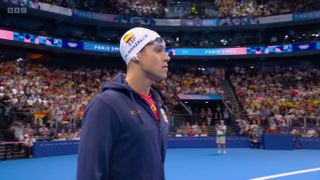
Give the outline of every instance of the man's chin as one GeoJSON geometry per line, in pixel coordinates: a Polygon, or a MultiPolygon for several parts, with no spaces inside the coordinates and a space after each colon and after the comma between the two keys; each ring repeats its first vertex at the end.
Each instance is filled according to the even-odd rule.
{"type": "Polygon", "coordinates": [[[162,81],[167,79],[167,75],[163,76],[159,76],[156,78],[155,79],[156,82],[162,81]]]}
{"type": "Polygon", "coordinates": [[[161,80],[166,80],[168,76],[166,75],[168,74],[161,76],[161,80]]]}

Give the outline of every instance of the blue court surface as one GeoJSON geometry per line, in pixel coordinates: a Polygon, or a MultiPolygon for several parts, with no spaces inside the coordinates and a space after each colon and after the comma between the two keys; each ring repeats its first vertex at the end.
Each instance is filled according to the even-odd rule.
{"type": "MultiPolygon", "coordinates": [[[[166,170],[166,174],[167,180],[243,180],[248,179],[261,180],[265,179],[286,180],[320,180],[320,150],[295,150],[291,151],[269,150],[255,150],[244,148],[242,149],[238,148],[228,149],[227,155],[221,155],[217,154],[216,149],[201,148],[187,149],[168,149],[167,153],[166,170]]],[[[77,155],[70,155],[68,156],[62,156],[41,158],[3,161],[0,162],[0,180],[75,180],[77,155]]]]}

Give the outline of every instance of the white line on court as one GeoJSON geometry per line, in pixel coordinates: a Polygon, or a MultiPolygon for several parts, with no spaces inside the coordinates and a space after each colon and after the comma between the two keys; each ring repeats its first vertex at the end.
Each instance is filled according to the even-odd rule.
{"type": "Polygon", "coordinates": [[[314,169],[309,169],[298,171],[289,172],[287,173],[277,174],[269,176],[260,177],[251,179],[249,180],[265,180],[279,177],[288,176],[298,174],[306,173],[316,171],[320,171],[320,168],[312,168],[314,169]]]}

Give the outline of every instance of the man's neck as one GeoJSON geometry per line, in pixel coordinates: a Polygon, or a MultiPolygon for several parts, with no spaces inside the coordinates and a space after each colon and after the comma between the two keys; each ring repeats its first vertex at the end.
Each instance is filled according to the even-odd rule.
{"type": "Polygon", "coordinates": [[[141,94],[148,96],[149,94],[152,83],[149,79],[142,78],[130,76],[126,75],[128,76],[124,79],[128,82],[128,84],[132,89],[141,94]]]}

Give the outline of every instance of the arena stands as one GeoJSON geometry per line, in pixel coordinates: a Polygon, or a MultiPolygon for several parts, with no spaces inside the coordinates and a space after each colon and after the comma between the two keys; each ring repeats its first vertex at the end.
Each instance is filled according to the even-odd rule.
{"type": "MultiPolygon", "coordinates": [[[[319,37],[320,31],[317,25],[298,26],[294,27],[290,25],[282,27],[257,29],[248,31],[244,30],[238,31],[229,30],[225,31],[214,30],[210,30],[197,31],[197,33],[185,31],[184,28],[171,32],[167,30],[163,32],[159,31],[163,36],[166,41],[168,47],[235,47],[253,45],[280,44],[285,43],[319,41],[319,37]]],[[[239,19],[245,17],[249,19],[262,16],[269,16],[283,14],[303,12],[320,9],[319,5],[315,0],[303,1],[299,0],[293,2],[286,0],[273,1],[269,0],[260,1],[256,0],[237,1],[233,0],[218,0],[205,2],[190,1],[188,6],[190,13],[186,15],[196,22],[197,19],[206,18],[206,15],[203,9],[210,8],[217,11],[216,17],[209,18],[224,18],[223,23],[212,26],[229,26],[233,25],[232,18],[239,19]],[[190,9],[196,9],[196,13],[190,9]]],[[[81,18],[74,15],[72,22],[58,22],[48,17],[40,17],[47,20],[40,20],[36,18],[29,19],[21,16],[5,18],[0,23],[0,27],[7,29],[21,31],[59,38],[94,41],[105,43],[118,44],[123,30],[116,27],[97,27],[90,25],[76,24],[81,18]]],[[[170,13],[168,9],[178,9],[169,7],[170,1],[149,1],[145,0],[137,1],[122,1],[118,0],[100,1],[80,1],[82,2],[66,1],[44,0],[42,2],[75,9],[113,14],[121,16],[125,19],[129,19],[134,16],[166,18],[165,14],[170,13]]],[[[200,25],[193,24],[201,28],[205,28],[200,25]]],[[[246,24],[240,24],[245,26],[246,24]]]]}
{"type": "MultiPolygon", "coordinates": [[[[79,128],[84,110],[87,104],[91,101],[92,97],[100,92],[100,88],[104,82],[110,80],[113,75],[121,70],[117,70],[84,68],[76,69],[63,69],[56,67],[49,67],[39,64],[34,64],[22,62],[9,61],[0,63],[0,73],[4,75],[0,77],[0,97],[8,97],[15,112],[23,112],[28,117],[32,127],[36,127],[36,140],[71,138],[71,135],[65,135],[65,130],[73,134],[78,134],[74,132],[70,132],[79,128]],[[57,128],[60,130],[56,135],[57,128]]],[[[209,73],[205,74],[192,68],[187,70],[174,72],[169,74],[169,79],[164,82],[158,82],[155,86],[159,88],[164,96],[170,110],[176,107],[179,100],[175,94],[219,94],[223,95],[223,91],[220,86],[219,80],[209,73]]],[[[20,133],[21,134],[14,136],[18,139],[23,139],[24,134],[20,133]]],[[[28,126],[27,124],[23,125],[19,126],[28,126]]]]}
{"type": "Polygon", "coordinates": [[[309,11],[316,7],[312,5],[317,2],[312,0],[307,1],[299,0],[295,1],[283,0],[278,1],[266,0],[262,1],[254,0],[239,1],[235,0],[215,0],[215,3],[219,9],[219,17],[251,17],[268,16],[273,15],[286,14],[294,12],[309,11]]]}
{"type": "Polygon", "coordinates": [[[83,1],[79,2],[71,1],[44,0],[40,0],[43,2],[55,5],[69,8],[103,13],[110,14],[117,14],[137,16],[141,16],[152,17],[157,18],[164,17],[165,13],[166,1],[156,0],[157,1],[145,0],[128,1],[120,0],[110,0],[104,1],[100,0],[96,1],[83,1]]]}
{"type": "MultiPolygon", "coordinates": [[[[279,1],[266,0],[262,1],[258,0],[226,0],[204,1],[200,2],[195,0],[187,1],[188,6],[185,13],[184,18],[210,18],[249,17],[255,17],[275,15],[292,13],[293,12],[309,11],[317,9],[316,0],[307,0],[309,1],[298,0],[293,2],[288,0],[277,0],[279,1]],[[216,12],[218,13],[212,13],[212,11],[216,12]]],[[[94,1],[83,1],[79,2],[69,1],[45,0],[40,0],[43,2],[73,9],[77,9],[112,14],[121,14],[135,16],[144,16],[156,18],[165,18],[169,10],[168,5],[172,2],[159,0],[155,1],[145,0],[131,1],[115,0],[101,1],[103,0],[94,1]]],[[[178,5],[179,1],[177,1],[178,5]]]]}
{"type": "MultiPolygon", "coordinates": [[[[95,94],[99,92],[102,84],[110,79],[118,70],[80,68],[82,69],[63,69],[56,67],[49,67],[39,64],[8,61],[0,63],[0,72],[5,75],[0,78],[0,96],[10,98],[10,103],[15,112],[22,112],[29,115],[32,126],[37,128],[35,132],[37,140],[56,139],[71,139],[77,133],[85,107],[95,94]]],[[[247,113],[247,120],[237,119],[239,135],[249,135],[254,131],[260,135],[264,132],[273,133],[288,133],[294,131],[293,127],[304,127],[312,129],[306,129],[306,133],[309,132],[308,136],[317,136],[320,118],[319,105],[319,86],[317,82],[320,76],[319,69],[306,70],[294,69],[282,69],[278,68],[265,70],[261,72],[253,72],[247,71],[243,68],[235,68],[235,72],[229,77],[235,88],[235,92],[247,113]]],[[[183,71],[178,71],[169,74],[169,78],[164,82],[159,82],[155,86],[161,90],[170,109],[174,109],[178,104],[179,100],[175,94],[225,94],[218,82],[213,76],[191,68],[183,71]]],[[[224,111],[208,108],[200,108],[198,120],[187,122],[174,129],[179,136],[200,136],[208,131],[205,124],[210,125],[216,120],[224,118],[224,111]]],[[[23,139],[24,134],[19,133],[14,135],[18,139],[23,139]]]]}
{"type": "Polygon", "coordinates": [[[236,94],[242,104],[248,119],[244,120],[238,119],[239,133],[241,135],[248,135],[253,130],[260,134],[262,130],[268,133],[291,133],[295,134],[300,132],[302,136],[319,136],[320,110],[320,88],[319,84],[320,72],[319,68],[308,69],[286,68],[281,68],[277,67],[253,72],[249,70],[241,69],[238,67],[230,77],[230,79],[235,89],[236,94]],[[305,127],[302,129],[298,127],[305,127]]]}

